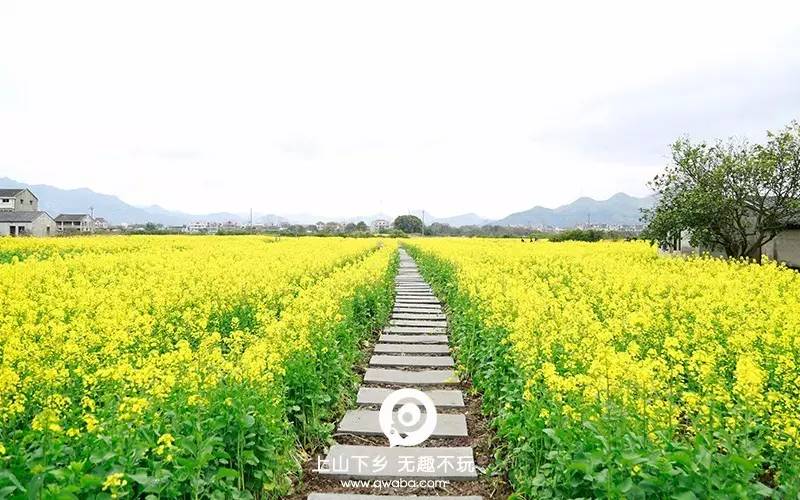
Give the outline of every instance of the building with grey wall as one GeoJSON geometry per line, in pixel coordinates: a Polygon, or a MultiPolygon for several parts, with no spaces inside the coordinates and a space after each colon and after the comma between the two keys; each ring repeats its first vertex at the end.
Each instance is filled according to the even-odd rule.
{"type": "Polygon", "coordinates": [[[54,235],[57,231],[55,220],[45,212],[39,211],[21,211],[17,212],[0,212],[0,236],[38,236],[40,237],[54,235]]]}
{"type": "Polygon", "coordinates": [[[26,188],[4,188],[0,190],[0,212],[38,212],[38,199],[31,191],[26,188]]]}
{"type": "MultiPolygon", "coordinates": [[[[799,222],[788,224],[782,231],[778,233],[774,239],[768,242],[761,247],[761,254],[771,259],[785,264],[790,267],[800,269],[800,220],[799,222]]],[[[675,243],[675,249],[683,253],[709,253],[715,256],[724,256],[724,252],[717,250],[693,247],[690,242],[690,235],[686,230],[681,234],[681,239],[675,243]]]]}

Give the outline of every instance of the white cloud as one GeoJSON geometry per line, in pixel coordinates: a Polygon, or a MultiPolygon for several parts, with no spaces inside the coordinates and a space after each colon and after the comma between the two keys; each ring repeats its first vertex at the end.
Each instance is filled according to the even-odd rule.
{"type": "Polygon", "coordinates": [[[790,116],[800,117],[797,88],[800,7],[797,3],[673,2],[660,6],[639,2],[560,3],[439,1],[287,2],[118,1],[72,2],[25,0],[0,3],[0,173],[26,181],[114,193],[131,202],[200,212],[217,210],[349,214],[422,209],[442,217],[471,210],[494,218],[538,204],[552,207],[581,195],[606,196],[620,190],[642,195],[645,183],[663,163],[667,144],[682,132],[740,135],[782,126],[790,116]],[[786,99],[769,99],[777,88],[786,99]]]}

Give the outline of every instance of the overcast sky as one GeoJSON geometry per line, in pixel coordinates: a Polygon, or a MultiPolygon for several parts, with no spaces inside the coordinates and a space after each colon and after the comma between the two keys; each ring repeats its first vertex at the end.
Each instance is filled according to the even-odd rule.
{"type": "Polygon", "coordinates": [[[340,215],[423,209],[439,217],[471,212],[494,218],[537,205],[556,206],[583,195],[603,199],[618,191],[643,196],[646,182],[665,164],[669,143],[684,133],[696,138],[737,136],[760,140],[766,129],[777,129],[800,116],[800,2],[600,2],[340,1],[72,1],[2,0],[0,7],[0,176],[67,188],[88,187],[138,205],[154,204],[197,213],[223,210],[340,215]]]}

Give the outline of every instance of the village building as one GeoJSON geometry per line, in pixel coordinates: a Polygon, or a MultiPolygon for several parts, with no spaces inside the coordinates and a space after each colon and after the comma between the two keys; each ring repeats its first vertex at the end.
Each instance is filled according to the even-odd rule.
{"type": "Polygon", "coordinates": [[[38,199],[28,188],[1,188],[0,193],[0,236],[48,236],[56,233],[56,223],[47,213],[38,210],[38,199]]]}
{"type": "Polygon", "coordinates": [[[762,254],[775,261],[784,262],[787,266],[795,268],[800,268],[800,222],[796,223],[790,224],[771,241],[762,246],[762,254]]]}
{"type": "Polygon", "coordinates": [[[38,199],[31,191],[26,188],[6,188],[0,190],[0,212],[38,212],[38,199]]]}
{"type": "MultiPolygon", "coordinates": [[[[800,269],[800,220],[786,225],[784,229],[772,240],[768,242],[761,247],[761,254],[775,261],[784,263],[789,267],[800,269]]],[[[721,256],[725,253],[715,250],[693,247],[690,242],[690,233],[687,231],[683,231],[680,239],[676,239],[672,244],[674,249],[683,253],[700,253],[707,252],[712,255],[721,256]]]]}
{"type": "Polygon", "coordinates": [[[94,230],[94,220],[89,214],[61,214],[54,218],[59,232],[63,234],[93,232],[94,230]]]}
{"type": "Polygon", "coordinates": [[[54,235],[57,230],[56,222],[46,212],[25,210],[14,212],[8,211],[0,212],[0,236],[35,236],[40,237],[54,235]]]}
{"type": "Polygon", "coordinates": [[[97,230],[108,230],[110,226],[109,225],[108,221],[104,218],[100,217],[94,219],[94,228],[97,230]]]}
{"type": "Polygon", "coordinates": [[[384,231],[389,228],[391,224],[388,220],[382,219],[375,219],[372,223],[372,227],[374,232],[380,232],[384,231]]]}
{"type": "Polygon", "coordinates": [[[209,221],[204,222],[202,221],[195,221],[183,227],[182,231],[187,233],[194,234],[212,234],[217,233],[222,226],[222,224],[217,222],[209,221]]]}

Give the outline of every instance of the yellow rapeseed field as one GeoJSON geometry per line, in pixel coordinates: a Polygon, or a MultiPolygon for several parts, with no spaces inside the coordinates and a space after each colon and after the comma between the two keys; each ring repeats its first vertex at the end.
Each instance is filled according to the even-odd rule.
{"type": "Polygon", "coordinates": [[[142,236],[37,240],[5,239],[0,243],[0,413],[0,495],[83,497],[94,495],[229,496],[238,490],[269,496],[286,490],[290,473],[297,469],[293,453],[298,439],[305,439],[347,388],[344,382],[331,382],[332,370],[348,370],[358,351],[357,342],[388,309],[391,296],[388,279],[397,245],[372,239],[311,238],[142,236]],[[308,385],[300,398],[285,370],[291,363],[294,378],[304,377],[308,385]]]}
{"type": "Polygon", "coordinates": [[[516,488],[536,498],[541,496],[628,497],[686,495],[680,498],[797,494],[800,465],[800,274],[773,264],[759,265],[708,258],[675,258],[659,256],[654,248],[642,242],[577,243],[523,242],[512,240],[417,239],[411,247],[454,311],[454,335],[463,360],[497,417],[495,424],[509,442],[507,459],[516,488]]]}

